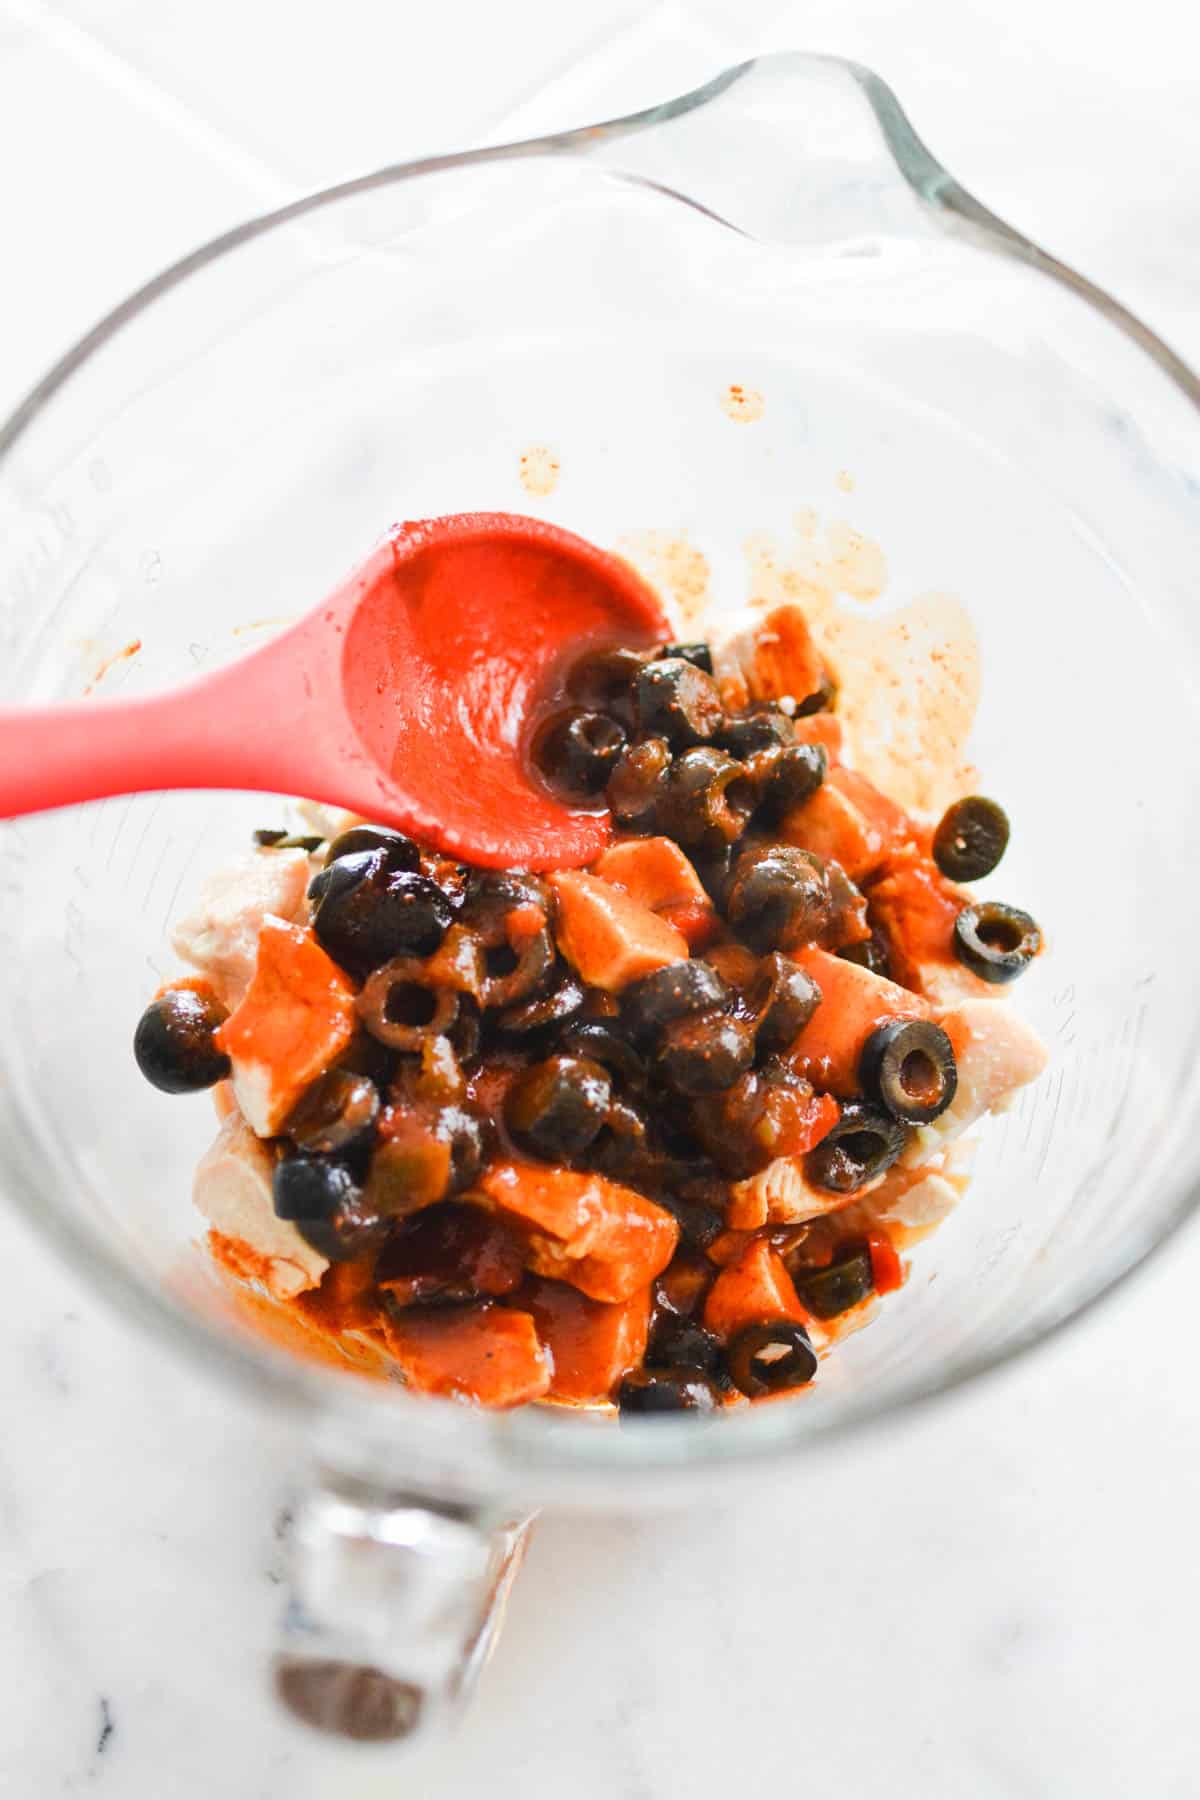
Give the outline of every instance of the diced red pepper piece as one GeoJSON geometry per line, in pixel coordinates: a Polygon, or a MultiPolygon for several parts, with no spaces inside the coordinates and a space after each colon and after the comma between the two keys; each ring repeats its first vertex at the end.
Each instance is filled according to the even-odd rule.
{"type": "Polygon", "coordinates": [[[868,1237],[868,1243],[874,1287],[877,1294],[882,1295],[898,1290],[903,1284],[904,1272],[899,1256],[887,1235],[882,1233],[871,1233],[868,1237]]]}
{"type": "Polygon", "coordinates": [[[703,1322],[707,1329],[727,1339],[747,1325],[783,1318],[807,1324],[809,1317],[799,1300],[792,1280],[780,1256],[764,1238],[756,1237],[749,1242],[738,1257],[718,1274],[705,1302],[703,1322]]]}
{"type": "Polygon", "coordinates": [[[555,935],[559,948],[586,984],[615,994],[639,977],[688,958],[687,939],[665,920],[609,882],[583,871],[560,871],[549,877],[556,901],[555,935]]]}
{"type": "Polygon", "coordinates": [[[553,1372],[548,1397],[579,1404],[607,1401],[619,1380],[639,1364],[644,1355],[650,1319],[651,1291],[648,1285],[622,1302],[604,1304],[589,1298],[567,1283],[530,1277],[520,1292],[520,1304],[532,1314],[540,1339],[551,1353],[553,1372]]]}
{"type": "Polygon", "coordinates": [[[929,1018],[932,1010],[922,998],[860,966],[812,947],[796,957],[821,988],[822,1001],[788,1052],[787,1062],[820,1089],[848,1098],[858,1090],[858,1062],[865,1041],[876,1026],[894,1018],[929,1018]]]}
{"type": "Polygon", "coordinates": [[[493,1305],[448,1308],[414,1308],[384,1323],[387,1346],[410,1387],[419,1392],[473,1401],[489,1407],[510,1408],[543,1397],[549,1389],[552,1373],[550,1357],[538,1338],[531,1314],[493,1305]]]}
{"type": "Polygon", "coordinates": [[[669,1213],[633,1190],[598,1175],[551,1166],[498,1162],[489,1165],[477,1186],[505,1215],[523,1224],[528,1232],[528,1265],[535,1273],[568,1282],[595,1300],[614,1302],[625,1300],[650,1283],[669,1261],[678,1241],[678,1223],[669,1213]]]}

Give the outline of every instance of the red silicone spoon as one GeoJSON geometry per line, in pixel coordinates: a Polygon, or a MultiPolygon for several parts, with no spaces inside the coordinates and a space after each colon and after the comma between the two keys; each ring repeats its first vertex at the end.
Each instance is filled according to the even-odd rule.
{"type": "Polygon", "coordinates": [[[525,752],[530,719],[563,663],[590,644],[649,645],[669,633],[659,599],[626,562],[555,526],[512,514],[472,514],[404,524],[324,603],[261,649],[225,669],[166,693],[127,700],[89,700],[44,708],[0,710],[0,816],[14,816],[114,794],[174,788],[244,789],[300,794],[412,832],[425,841],[481,865],[542,868],[587,862],[602,849],[611,829],[607,812],[566,807],[532,778],[525,752]]]}

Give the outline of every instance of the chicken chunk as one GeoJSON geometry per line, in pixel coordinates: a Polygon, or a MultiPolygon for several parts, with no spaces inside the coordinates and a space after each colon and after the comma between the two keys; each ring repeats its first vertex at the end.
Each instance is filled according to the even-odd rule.
{"type": "Polygon", "coordinates": [[[272,1198],[273,1157],[238,1112],[225,1119],[215,1140],[197,1167],[193,1189],[194,1204],[216,1232],[251,1254],[242,1260],[261,1266],[264,1280],[275,1299],[286,1299],[317,1285],[330,1263],[305,1241],[294,1224],[275,1217],[272,1198]]]}
{"type": "Polygon", "coordinates": [[[531,1314],[490,1305],[433,1309],[411,1309],[384,1323],[386,1343],[408,1386],[418,1392],[471,1401],[494,1408],[510,1408],[541,1398],[550,1387],[552,1360],[538,1338],[531,1314]]]}
{"type": "Polygon", "coordinates": [[[823,996],[820,1005],[788,1051],[787,1061],[818,1088],[849,1098],[858,1090],[858,1065],[863,1046],[875,1027],[894,1018],[929,1018],[932,1009],[920,997],[857,964],[812,947],[796,957],[816,982],[823,996]]]}
{"type": "Polygon", "coordinates": [[[268,915],[261,928],[254,976],[239,1006],[218,1030],[215,1041],[231,1060],[233,1085],[243,1116],[260,1136],[271,1136],[279,1131],[308,1086],[328,1068],[349,1043],[357,1026],[354,987],[307,930],[268,915]]]}
{"type": "Polygon", "coordinates": [[[253,976],[260,930],[268,914],[290,923],[304,923],[307,918],[306,889],[315,865],[303,850],[261,850],[236,860],[214,873],[206,885],[195,908],[178,922],[171,939],[175,951],[209,980],[222,1003],[230,1010],[240,1003],[253,976]]]}
{"type": "Polygon", "coordinates": [[[789,812],[781,825],[782,840],[811,851],[826,860],[836,860],[852,880],[859,884],[874,875],[883,865],[890,851],[908,839],[912,830],[904,814],[863,778],[845,767],[830,768],[825,780],[810,798],[789,812]]]}
{"type": "Polygon", "coordinates": [[[603,1303],[590,1299],[568,1284],[535,1278],[528,1280],[519,1298],[532,1315],[541,1340],[550,1352],[554,1370],[548,1392],[550,1398],[577,1404],[606,1402],[622,1377],[641,1362],[648,1335],[651,1293],[648,1285],[620,1303],[603,1303]]]}
{"type": "Polygon", "coordinates": [[[689,950],[686,938],[663,918],[608,881],[580,871],[560,871],[549,877],[556,904],[555,937],[562,953],[586,984],[615,994],[639,977],[688,958],[689,950]]]}
{"type": "Polygon", "coordinates": [[[736,711],[753,701],[791,697],[799,702],[818,691],[825,676],[824,665],[801,607],[791,601],[773,609],[765,618],[755,620],[714,649],[714,668],[726,708],[736,711]]]}
{"type": "Polygon", "coordinates": [[[592,874],[617,887],[682,932],[692,950],[700,948],[719,930],[720,920],[694,867],[675,841],[660,836],[624,840],[607,849],[592,867],[592,874]]]}
{"type": "Polygon", "coordinates": [[[959,962],[954,951],[954,926],[959,913],[970,897],[943,876],[932,861],[910,850],[891,860],[871,891],[871,916],[885,938],[891,967],[901,981],[943,1007],[968,998],[985,999],[996,992],[959,962]]]}
{"type": "Polygon", "coordinates": [[[852,1195],[840,1194],[813,1185],[806,1178],[803,1156],[776,1157],[763,1170],[733,1185],[726,1213],[727,1226],[735,1230],[753,1230],[767,1224],[799,1224],[839,1210],[868,1190],[869,1183],[852,1195]]]}
{"type": "Polygon", "coordinates": [[[718,1274],[707,1296],[703,1311],[703,1322],[706,1328],[722,1338],[729,1338],[748,1325],[786,1319],[809,1325],[809,1316],[799,1301],[794,1285],[781,1257],[765,1240],[756,1238],[749,1243],[739,1256],[718,1274]]]}
{"type": "Polygon", "coordinates": [[[1005,1002],[975,999],[933,1014],[951,1040],[957,1064],[957,1090],[951,1105],[932,1124],[918,1129],[904,1159],[911,1164],[927,1162],[936,1151],[962,1134],[988,1112],[1003,1111],[1019,1089],[1037,1079],[1047,1065],[1048,1051],[1036,1031],[1005,1002]]]}
{"type": "Polygon", "coordinates": [[[568,1282],[593,1299],[612,1303],[624,1301],[646,1285],[668,1264],[678,1239],[678,1223],[669,1213],[640,1194],[602,1176],[549,1166],[498,1162],[488,1166],[477,1187],[497,1208],[529,1231],[529,1266],[534,1273],[568,1282]]]}

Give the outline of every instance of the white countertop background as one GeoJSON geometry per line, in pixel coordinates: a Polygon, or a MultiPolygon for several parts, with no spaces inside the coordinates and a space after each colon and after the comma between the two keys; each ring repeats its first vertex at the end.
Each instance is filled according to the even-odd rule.
{"type": "MultiPolygon", "coordinates": [[[[720,1800],[833,1792],[864,1800],[1191,1800],[1200,1795],[1200,1722],[1194,1645],[1200,1481],[1195,1228],[1086,1322],[1020,1365],[726,1513],[647,1522],[547,1520],[539,1527],[500,1648],[457,1739],[432,1751],[346,1759],[275,1721],[264,1697],[260,1660],[280,1598],[275,1518],[287,1471],[286,1450],[228,1398],[123,1325],[13,1219],[0,1215],[5,1275],[0,1342],[0,1800],[48,1800],[94,1791],[130,1800],[349,1800],[391,1794],[443,1800],[720,1800]]],[[[1183,0],[1107,8],[1052,0],[700,0],[646,7],[640,0],[343,1],[328,10],[246,0],[0,0],[0,412],[108,305],[179,252],[265,203],[382,161],[615,112],[679,89],[758,48],[811,48],[857,56],[889,79],[932,149],[980,198],[1133,305],[1186,356],[1200,362],[1200,22],[1183,0]]]]}

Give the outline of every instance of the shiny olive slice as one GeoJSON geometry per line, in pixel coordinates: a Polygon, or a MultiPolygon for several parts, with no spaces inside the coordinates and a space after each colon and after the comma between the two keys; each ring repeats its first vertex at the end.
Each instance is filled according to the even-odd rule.
{"type": "Polygon", "coordinates": [[[509,1089],[504,1102],[504,1117],[508,1130],[519,1145],[550,1161],[582,1155],[596,1139],[610,1106],[612,1085],[606,1069],[585,1058],[554,1056],[525,1069],[509,1089]]]}
{"type": "Polygon", "coordinates": [[[726,1363],[733,1382],[742,1393],[752,1398],[805,1386],[811,1382],[817,1370],[818,1360],[807,1331],[799,1323],[787,1320],[777,1320],[746,1326],[733,1337],[726,1349],[726,1363]]]}
{"type": "Polygon", "coordinates": [[[997,803],[983,796],[973,795],[960,799],[948,808],[936,829],[932,846],[934,860],[942,873],[955,881],[972,881],[981,879],[991,873],[999,863],[1008,844],[1010,827],[1007,815],[997,803]]]}
{"type": "Polygon", "coordinates": [[[829,672],[825,671],[818,687],[815,691],[798,702],[796,709],[796,717],[803,717],[826,711],[832,711],[836,706],[837,688],[829,672]]]}
{"type": "Polygon", "coordinates": [[[681,754],[675,761],[660,812],[664,827],[679,843],[695,849],[711,851],[740,839],[758,803],[758,793],[745,765],[713,746],[698,746],[681,754]]]}
{"type": "Polygon", "coordinates": [[[823,746],[811,744],[793,744],[774,753],[767,752],[758,772],[760,800],[764,818],[780,819],[786,813],[811,798],[824,781],[828,766],[828,756],[823,746]]]}
{"type": "Polygon", "coordinates": [[[647,1369],[665,1369],[683,1366],[700,1370],[718,1386],[727,1385],[723,1344],[715,1335],[693,1321],[666,1312],[655,1324],[649,1336],[645,1360],[647,1369]]]}
{"type": "Polygon", "coordinates": [[[563,1025],[577,1017],[585,1001],[585,989],[569,971],[557,985],[547,993],[507,1008],[498,1015],[497,1023],[504,1032],[524,1035],[554,1025],[563,1025]]]}
{"type": "Polygon", "coordinates": [[[765,705],[730,718],[720,732],[718,740],[721,747],[739,759],[748,758],[760,752],[792,745],[795,740],[795,729],[792,719],[776,706],[765,705]]]}
{"type": "Polygon", "coordinates": [[[916,1124],[926,1124],[937,1118],[952,1103],[957,1087],[957,1069],[953,1047],[944,1029],[929,1021],[893,1019],[873,1029],[860,1052],[859,1073],[862,1088],[897,1119],[916,1124]]]}
{"type": "Polygon", "coordinates": [[[966,907],[958,914],[954,929],[954,948],[959,960],[981,979],[992,984],[1008,983],[1020,975],[1041,949],[1041,929],[1028,913],[999,901],[987,901],[966,907]]]}
{"type": "Polygon", "coordinates": [[[709,964],[700,959],[689,959],[654,971],[630,984],[622,996],[623,1017],[633,1037],[640,1042],[649,1042],[675,1020],[694,1014],[727,1009],[731,997],[725,982],[709,964]]]}
{"type": "Polygon", "coordinates": [[[792,1269],[791,1274],[798,1297],[806,1310],[822,1320],[836,1317],[862,1302],[874,1289],[874,1277],[869,1249],[853,1247],[836,1256],[832,1262],[824,1267],[792,1269]]]}
{"type": "Polygon", "coordinates": [[[617,1391],[617,1405],[622,1415],[646,1415],[683,1412],[712,1413],[719,1403],[714,1387],[702,1370],[694,1367],[684,1366],[657,1370],[646,1369],[625,1377],[617,1391]]]}
{"type": "Polygon", "coordinates": [[[598,1062],[630,1087],[637,1089],[645,1085],[647,1070],[642,1058],[622,1033],[603,1021],[579,1020],[574,1022],[563,1032],[560,1040],[562,1049],[570,1054],[598,1062]]]}
{"type": "Polygon", "coordinates": [[[883,1173],[895,1163],[907,1143],[909,1134],[901,1123],[880,1107],[852,1100],[844,1105],[838,1123],[805,1157],[805,1176],[815,1186],[841,1194],[852,1194],[883,1173]]]}
{"type": "Polygon", "coordinates": [[[299,1149],[318,1154],[337,1152],[365,1141],[371,1134],[380,1109],[380,1096],[375,1083],[366,1075],[344,1068],[337,1068],[326,1073],[309,1088],[283,1128],[299,1149]]]}
{"type": "Polygon", "coordinates": [[[759,1051],[769,1053],[785,1051],[790,1046],[813,1015],[822,998],[820,989],[811,974],[779,952],[771,952],[759,963],[753,986],[747,998],[755,1014],[756,1042],[759,1051]]]}
{"type": "Polygon", "coordinates": [[[616,820],[627,827],[646,829],[652,826],[656,808],[666,793],[672,762],[671,748],[664,737],[649,737],[626,747],[618,759],[607,784],[606,801],[616,820]]]}
{"type": "Polygon", "coordinates": [[[703,642],[666,644],[658,654],[656,660],[673,659],[680,659],[690,663],[710,676],[714,673],[712,653],[710,645],[703,642]]]}
{"type": "Polygon", "coordinates": [[[534,736],[531,752],[533,762],[548,782],[565,794],[585,798],[599,793],[609,779],[626,741],[626,732],[616,720],[601,712],[570,708],[553,715],[543,723],[534,736]]]}
{"type": "Polygon", "coordinates": [[[663,1034],[657,1065],[664,1079],[678,1093],[690,1096],[714,1094],[729,1087],[752,1065],[754,1054],[754,1028],[746,1021],[716,1012],[676,1019],[663,1034]]]}
{"type": "Polygon", "coordinates": [[[628,727],[633,723],[635,682],[647,658],[645,653],[625,648],[611,648],[589,653],[574,664],[567,674],[565,685],[569,699],[588,710],[607,713],[628,727]]]}
{"type": "Polygon", "coordinates": [[[776,845],[746,852],[739,860],[728,900],[728,918],[739,936],[757,950],[790,949],[814,942],[820,938],[832,918],[832,898],[822,859],[809,852],[788,845],[776,845]]]}
{"type": "Polygon", "coordinates": [[[638,727],[641,733],[664,737],[676,748],[685,748],[709,742],[724,722],[725,712],[714,678],[681,657],[646,662],[639,671],[635,687],[635,702],[638,727]]]}

